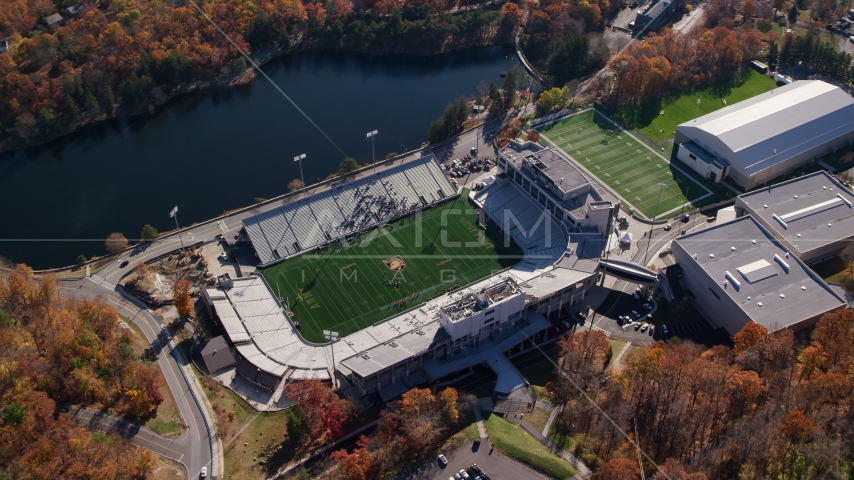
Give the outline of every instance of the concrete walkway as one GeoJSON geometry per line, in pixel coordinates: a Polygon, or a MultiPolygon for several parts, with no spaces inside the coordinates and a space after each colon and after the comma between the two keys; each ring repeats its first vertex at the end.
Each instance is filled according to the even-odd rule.
{"type": "Polygon", "coordinates": [[[551,409],[549,417],[546,423],[542,432],[542,436],[547,438],[556,417],[562,410],[564,406],[559,406],[559,407],[551,409]]]}
{"type": "Polygon", "coordinates": [[[487,432],[482,418],[480,408],[475,408],[474,413],[479,434],[481,439],[485,439],[488,438],[487,432]]]}
{"type": "Polygon", "coordinates": [[[518,424],[542,444],[555,454],[568,461],[573,467],[577,469],[579,473],[572,478],[575,479],[585,479],[590,477],[593,473],[586,466],[575,457],[558,446],[545,437],[534,427],[529,423],[523,419],[507,419],[518,424]]]}
{"type": "Polygon", "coordinates": [[[627,342],[624,346],[620,351],[617,356],[613,358],[609,366],[608,371],[613,371],[617,373],[621,372],[623,368],[620,364],[621,359],[628,349],[632,344],[631,342],[627,342]]]}

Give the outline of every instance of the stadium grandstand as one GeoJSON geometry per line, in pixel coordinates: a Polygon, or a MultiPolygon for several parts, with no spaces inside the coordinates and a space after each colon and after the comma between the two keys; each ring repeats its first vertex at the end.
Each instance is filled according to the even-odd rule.
{"type": "MultiPolygon", "coordinates": [[[[258,273],[242,279],[221,278],[218,285],[203,288],[203,299],[219,320],[237,354],[236,373],[264,388],[280,392],[285,381],[307,378],[329,379],[355,401],[375,393],[383,400],[390,400],[413,386],[446,380],[461,370],[484,363],[498,375],[494,393],[496,411],[531,408],[536,397],[525,379],[504,356],[529,349],[562,333],[549,326],[584,309],[584,298],[596,282],[600,259],[618,206],[601,199],[582,174],[552,152],[530,143],[514,146],[531,161],[514,165],[505,158],[504,165],[528,179],[527,185],[503,173],[487,188],[467,200],[482,212],[480,224],[495,223],[522,248],[522,259],[515,265],[465,285],[449,284],[444,294],[417,302],[368,327],[318,345],[304,341],[287,305],[258,273]],[[562,194],[551,197],[550,189],[562,194]]],[[[379,175],[371,175],[321,192],[245,221],[246,230],[262,264],[272,264],[342,237],[363,231],[407,213],[443,201],[457,194],[432,156],[388,168],[379,175]]],[[[336,320],[347,321],[346,314],[336,320]]]]}
{"type": "Polygon", "coordinates": [[[375,175],[370,175],[317,192],[308,197],[246,219],[243,223],[249,239],[259,259],[259,266],[267,266],[356,233],[367,230],[401,216],[444,200],[456,194],[456,190],[445,175],[436,159],[431,155],[385,169],[375,175]]]}
{"type": "Polygon", "coordinates": [[[568,235],[565,230],[546,209],[536,202],[519,187],[510,181],[502,185],[497,182],[475,196],[474,200],[494,222],[498,224],[503,232],[507,233],[525,250],[525,257],[519,266],[535,270],[549,267],[559,261],[565,254],[568,242],[568,235]]]}

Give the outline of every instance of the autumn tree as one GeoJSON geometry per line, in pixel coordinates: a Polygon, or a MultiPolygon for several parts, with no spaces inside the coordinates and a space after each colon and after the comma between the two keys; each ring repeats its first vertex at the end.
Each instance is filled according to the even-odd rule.
{"type": "Polygon", "coordinates": [[[149,273],[150,269],[148,265],[143,262],[139,262],[135,268],[134,267],[134,272],[138,279],[143,279],[149,273]]]}
{"type": "Polygon", "coordinates": [[[125,249],[130,245],[126,237],[122,234],[118,232],[112,232],[108,237],[105,243],[105,246],[108,253],[113,254],[121,251],[125,249]]]}
{"type": "Polygon", "coordinates": [[[761,340],[768,336],[768,329],[757,323],[750,321],[741,330],[733,336],[734,348],[735,355],[739,355],[749,349],[757,346],[761,340]]]}
{"type": "Polygon", "coordinates": [[[295,192],[300,190],[304,188],[304,183],[299,179],[292,179],[287,185],[289,192],[295,192]]]}
{"type": "Polygon", "coordinates": [[[458,394],[456,389],[449,387],[442,390],[439,395],[440,402],[444,420],[447,425],[455,425],[459,418],[459,413],[457,408],[458,394]]]}
{"type": "Polygon", "coordinates": [[[636,460],[624,458],[612,458],[601,465],[598,474],[599,480],[635,480],[640,478],[640,470],[636,460]]]}
{"type": "Polygon", "coordinates": [[[318,379],[312,379],[289,383],[286,388],[286,395],[299,407],[301,426],[303,430],[302,438],[309,438],[313,442],[331,438],[338,438],[343,432],[343,427],[353,410],[353,405],[348,401],[339,397],[333,390],[318,379]]]}
{"type": "Polygon", "coordinates": [[[541,93],[536,103],[538,107],[547,112],[565,106],[568,100],[567,91],[561,88],[554,87],[541,93]]]}
{"type": "Polygon", "coordinates": [[[189,290],[192,285],[192,283],[185,279],[181,279],[174,284],[173,291],[173,300],[179,316],[185,318],[189,317],[193,312],[193,303],[189,294],[189,290]]]}

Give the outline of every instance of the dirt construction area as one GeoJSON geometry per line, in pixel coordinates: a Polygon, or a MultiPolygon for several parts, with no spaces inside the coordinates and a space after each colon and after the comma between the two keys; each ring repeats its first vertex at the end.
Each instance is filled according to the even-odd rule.
{"type": "Polygon", "coordinates": [[[195,288],[204,283],[212,284],[215,278],[208,267],[208,263],[202,255],[203,247],[195,249],[187,249],[187,251],[175,252],[148,264],[140,264],[119,283],[141,298],[146,299],[153,303],[172,300],[174,284],[182,279],[190,282],[195,288]]]}

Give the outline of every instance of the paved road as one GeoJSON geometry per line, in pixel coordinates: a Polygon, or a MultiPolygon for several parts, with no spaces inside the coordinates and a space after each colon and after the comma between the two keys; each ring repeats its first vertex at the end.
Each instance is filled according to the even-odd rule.
{"type": "MultiPolygon", "coordinates": [[[[147,430],[142,429],[129,437],[132,442],[162,455],[180,462],[187,468],[190,477],[196,477],[203,467],[207,467],[208,472],[212,472],[212,454],[209,442],[209,435],[203,414],[193,396],[195,387],[189,384],[186,377],[181,373],[184,363],[167,330],[157,323],[151,312],[127,299],[117,292],[87,279],[75,281],[60,281],[60,293],[66,296],[95,298],[100,297],[119,312],[137,325],[151,344],[164,377],[187,427],[185,434],[175,439],[167,439],[146,434],[147,430]]],[[[96,424],[102,428],[107,420],[103,419],[96,424]]]]}
{"type": "Polygon", "coordinates": [[[182,461],[184,456],[183,452],[176,450],[176,447],[181,448],[179,439],[168,439],[157,435],[153,431],[104,412],[88,408],[75,407],[68,412],[80,426],[109,433],[115,433],[132,442],[162,456],[178,462],[182,461]]]}

